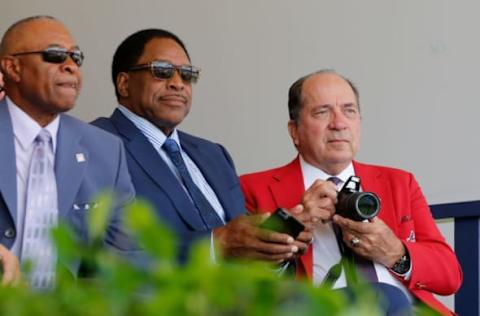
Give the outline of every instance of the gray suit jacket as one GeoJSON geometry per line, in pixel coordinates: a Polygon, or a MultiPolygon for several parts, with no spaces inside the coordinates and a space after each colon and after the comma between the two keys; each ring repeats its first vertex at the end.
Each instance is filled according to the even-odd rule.
{"type": "MultiPolygon", "coordinates": [[[[59,220],[68,223],[79,238],[83,241],[88,242],[88,233],[86,221],[86,214],[95,210],[92,200],[100,193],[104,191],[113,191],[116,198],[116,206],[105,237],[105,243],[123,252],[133,250],[133,245],[121,227],[121,218],[120,214],[121,206],[134,198],[134,189],[128,172],[124,150],[121,140],[111,134],[69,116],[61,114],[60,119],[55,157],[55,168],[58,196],[59,220]],[[82,154],[85,159],[78,159],[82,154]]],[[[16,232],[19,224],[16,218],[17,200],[16,161],[12,124],[5,99],[0,104],[0,243],[10,248],[17,236],[16,232]]],[[[74,262],[70,268],[75,275],[81,262],[74,262]]]]}

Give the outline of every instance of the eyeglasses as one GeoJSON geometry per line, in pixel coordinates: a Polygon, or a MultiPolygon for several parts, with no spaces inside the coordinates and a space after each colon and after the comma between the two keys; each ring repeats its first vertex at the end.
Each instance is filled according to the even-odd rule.
{"type": "Polygon", "coordinates": [[[73,60],[78,67],[80,67],[84,60],[84,56],[83,52],[77,49],[70,51],[64,48],[58,47],[50,47],[42,51],[23,52],[14,54],[11,56],[18,56],[32,54],[41,54],[43,61],[50,63],[59,64],[65,62],[68,56],[73,60]]]}
{"type": "Polygon", "coordinates": [[[194,66],[190,65],[174,65],[168,62],[158,61],[151,61],[153,62],[137,65],[132,67],[127,71],[138,71],[142,70],[149,69],[154,77],[160,79],[169,79],[173,77],[176,70],[180,75],[182,80],[188,83],[196,83],[199,78],[200,73],[200,69],[194,66]]]}

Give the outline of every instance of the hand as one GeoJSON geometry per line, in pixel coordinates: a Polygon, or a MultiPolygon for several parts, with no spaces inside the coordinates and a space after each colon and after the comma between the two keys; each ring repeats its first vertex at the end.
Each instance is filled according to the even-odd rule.
{"type": "Polygon", "coordinates": [[[299,251],[299,247],[295,244],[294,240],[291,236],[258,227],[262,223],[271,215],[267,213],[259,215],[242,215],[229,222],[225,225],[214,230],[214,236],[217,244],[225,257],[231,257],[257,259],[278,263],[290,259],[299,251]]]}
{"type": "Polygon", "coordinates": [[[3,274],[1,282],[3,286],[12,284],[15,285],[20,281],[20,267],[19,262],[16,256],[11,253],[7,248],[0,244],[0,260],[3,274]]]}
{"type": "Polygon", "coordinates": [[[337,202],[337,192],[336,185],[330,181],[316,180],[308,190],[303,194],[302,203],[304,207],[304,212],[297,217],[310,228],[320,221],[324,223],[331,220],[335,212],[335,205],[337,202]]]}
{"type": "Polygon", "coordinates": [[[402,242],[396,237],[392,231],[382,220],[377,217],[372,218],[370,222],[358,222],[336,215],[332,219],[342,230],[344,243],[349,247],[357,254],[361,256],[382,264],[388,268],[392,267],[398,259],[404,255],[406,250],[402,242]],[[354,245],[351,241],[354,237],[360,241],[354,245]]]}
{"type": "MultiPolygon", "coordinates": [[[[302,222],[306,227],[304,231],[303,231],[299,234],[294,242],[294,244],[298,247],[299,251],[298,250],[297,256],[300,256],[306,253],[307,250],[309,245],[313,242],[313,234],[308,227],[308,225],[304,222],[302,222]]],[[[295,216],[298,220],[302,221],[302,218],[307,217],[308,217],[308,213],[307,215],[301,213],[304,213],[304,209],[303,205],[299,204],[293,208],[288,210],[291,214],[295,216]]]]}

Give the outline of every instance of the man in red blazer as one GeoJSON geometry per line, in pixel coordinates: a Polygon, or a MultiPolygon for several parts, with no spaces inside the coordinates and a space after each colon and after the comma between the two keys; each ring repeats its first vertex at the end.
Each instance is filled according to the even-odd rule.
{"type": "MultiPolygon", "coordinates": [[[[451,314],[432,294],[451,295],[459,289],[462,281],[461,268],[452,249],[448,246],[436,225],[420,188],[412,174],[398,169],[362,164],[353,160],[359,148],[361,120],[358,91],[351,81],[330,70],[322,70],[301,78],[292,85],[289,92],[289,133],[299,154],[293,161],[282,167],[242,176],[241,182],[248,210],[253,213],[271,212],[280,207],[291,208],[298,204],[303,204],[305,210],[296,215],[309,226],[314,236],[312,245],[297,265],[297,274],[306,276],[316,284],[321,284],[330,268],[340,261],[341,255],[332,224],[341,228],[344,245],[357,255],[372,261],[378,282],[391,285],[403,291],[411,303],[422,302],[443,314],[451,314]],[[335,215],[335,205],[337,201],[337,191],[352,174],[361,179],[361,190],[377,193],[381,201],[381,209],[379,215],[369,221],[359,222],[335,215]],[[337,185],[327,179],[332,177],[338,178],[337,185]]],[[[339,288],[347,286],[343,273],[333,286],[339,288]]]]}

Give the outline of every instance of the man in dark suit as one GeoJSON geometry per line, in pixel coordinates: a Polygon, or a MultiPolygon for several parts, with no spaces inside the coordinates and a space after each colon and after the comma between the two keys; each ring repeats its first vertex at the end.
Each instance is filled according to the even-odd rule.
{"type": "MultiPolygon", "coordinates": [[[[364,164],[353,161],[360,144],[360,112],[358,91],[351,81],[330,70],[323,70],[302,77],[291,86],[289,94],[289,133],[299,154],[293,161],[284,166],[242,176],[241,181],[248,210],[254,213],[274,210],[278,207],[291,207],[302,202],[305,208],[300,217],[311,224],[314,235],[314,242],[305,255],[301,257],[298,272],[318,284],[326,279],[329,271],[340,259],[343,248],[348,247],[358,261],[368,258],[369,262],[362,264],[362,269],[370,264],[374,278],[366,278],[382,290],[398,289],[389,299],[392,305],[404,300],[402,292],[406,295],[410,304],[420,301],[444,314],[451,312],[431,294],[449,295],[458,291],[462,281],[462,272],[455,255],[437,228],[420,188],[412,174],[398,169],[364,164]],[[363,190],[377,193],[382,203],[380,214],[369,221],[359,222],[335,214],[337,199],[337,190],[353,175],[360,177],[363,190]],[[343,247],[338,243],[335,225],[343,231],[343,247]]],[[[338,289],[348,284],[343,273],[333,284],[338,289]]],[[[398,304],[399,308],[408,307],[398,304]]]]}
{"type": "MultiPolygon", "coordinates": [[[[44,288],[53,286],[55,277],[56,252],[48,236],[48,230],[56,225],[56,221],[66,221],[81,240],[87,241],[86,214],[96,211],[93,200],[100,192],[108,190],[115,193],[118,207],[133,199],[134,191],[128,171],[122,142],[110,134],[62,113],[73,107],[81,87],[81,76],[80,67],[83,61],[83,54],[75,43],[70,33],[61,22],[49,16],[38,16],[24,19],[12,25],[3,36],[0,46],[0,66],[4,76],[6,96],[0,103],[0,193],[0,242],[23,261],[31,260],[34,265],[29,277],[33,287],[44,288]]],[[[105,239],[106,244],[123,251],[134,250],[126,235],[122,231],[120,214],[117,206],[112,216],[105,239]]],[[[80,264],[78,260],[68,266],[75,275],[80,264]]]]}
{"type": "MultiPolygon", "coordinates": [[[[212,236],[223,255],[230,257],[244,257],[279,262],[290,258],[307,247],[305,242],[295,241],[290,236],[261,229],[257,226],[266,218],[261,216],[245,216],[244,200],[232,160],[223,146],[180,131],[176,128],[188,114],[192,100],[192,86],[198,79],[200,70],[191,65],[190,58],[185,46],[177,36],[165,30],[148,29],[134,33],[122,42],[115,52],[112,65],[112,77],[119,106],[110,117],[97,119],[93,124],[120,136],[124,141],[129,169],[137,195],[153,204],[160,218],[177,234],[180,245],[179,253],[180,261],[184,261],[192,243],[200,238],[212,236]]],[[[305,233],[300,238],[307,240],[312,237],[305,233]]]]}

